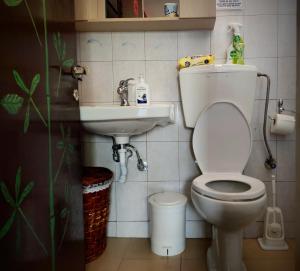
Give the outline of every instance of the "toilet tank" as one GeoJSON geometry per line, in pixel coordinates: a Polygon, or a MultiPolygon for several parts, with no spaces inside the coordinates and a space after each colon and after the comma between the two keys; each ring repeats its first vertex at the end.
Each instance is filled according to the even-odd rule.
{"type": "Polygon", "coordinates": [[[255,66],[247,65],[219,64],[210,65],[196,66],[180,70],[179,76],[182,102],[185,121],[187,127],[194,128],[200,113],[208,106],[218,101],[228,101],[234,103],[244,114],[248,122],[250,123],[254,104],[256,87],[257,74],[257,70],[255,66]]]}

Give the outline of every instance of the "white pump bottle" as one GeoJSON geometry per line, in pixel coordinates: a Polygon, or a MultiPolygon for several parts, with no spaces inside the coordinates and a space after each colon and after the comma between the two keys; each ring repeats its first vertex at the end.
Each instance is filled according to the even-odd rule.
{"type": "Polygon", "coordinates": [[[136,94],[136,105],[139,106],[148,105],[150,104],[149,85],[146,83],[144,78],[143,75],[139,75],[139,78],[135,88],[136,94]]]}

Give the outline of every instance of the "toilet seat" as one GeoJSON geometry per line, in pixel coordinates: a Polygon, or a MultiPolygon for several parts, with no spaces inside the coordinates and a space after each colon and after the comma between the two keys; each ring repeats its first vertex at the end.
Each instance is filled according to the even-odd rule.
{"type": "MultiPolygon", "coordinates": [[[[264,183],[257,179],[237,173],[211,173],[209,174],[205,174],[200,176],[195,179],[192,184],[192,188],[194,191],[211,198],[224,201],[245,201],[254,200],[261,197],[265,194],[265,187],[264,183]],[[209,186],[213,182],[218,182],[220,181],[227,182],[231,185],[238,184],[238,186],[247,187],[244,191],[228,192],[221,189],[221,192],[218,188],[209,186]]],[[[220,187],[222,188],[222,184],[220,187]]]]}
{"type": "Polygon", "coordinates": [[[199,166],[203,174],[195,179],[192,184],[192,189],[196,192],[211,198],[224,201],[248,201],[257,199],[265,195],[265,187],[264,183],[257,179],[243,175],[242,174],[250,155],[252,144],[251,130],[249,124],[244,115],[236,105],[230,102],[224,101],[214,103],[209,106],[200,114],[194,130],[193,139],[193,148],[199,166]]]}

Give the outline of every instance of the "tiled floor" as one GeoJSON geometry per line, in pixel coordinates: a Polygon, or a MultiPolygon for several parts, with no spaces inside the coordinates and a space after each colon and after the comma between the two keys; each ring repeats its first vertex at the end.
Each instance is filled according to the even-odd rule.
{"type": "MultiPolygon", "coordinates": [[[[187,246],[185,251],[180,255],[173,257],[161,257],[156,255],[151,252],[149,239],[119,238],[109,238],[107,248],[103,255],[91,263],[87,265],[86,271],[207,271],[206,264],[206,251],[210,243],[208,239],[187,239],[187,246]]],[[[244,260],[247,267],[247,271],[294,271],[294,261],[295,243],[291,240],[288,241],[290,249],[287,251],[262,251],[255,239],[248,239],[244,241],[244,260]]]]}

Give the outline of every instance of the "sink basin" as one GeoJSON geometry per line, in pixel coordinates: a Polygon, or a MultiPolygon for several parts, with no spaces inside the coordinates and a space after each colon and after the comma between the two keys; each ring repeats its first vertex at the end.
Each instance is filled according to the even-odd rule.
{"type": "Polygon", "coordinates": [[[100,135],[112,136],[115,137],[117,144],[125,144],[129,142],[129,138],[130,136],[144,133],[152,129],[157,125],[164,126],[175,121],[175,109],[174,104],[152,104],[145,106],[130,106],[108,105],[86,106],[80,106],[80,119],[83,126],[87,131],[100,135]]]}

